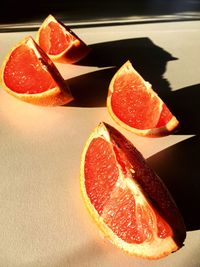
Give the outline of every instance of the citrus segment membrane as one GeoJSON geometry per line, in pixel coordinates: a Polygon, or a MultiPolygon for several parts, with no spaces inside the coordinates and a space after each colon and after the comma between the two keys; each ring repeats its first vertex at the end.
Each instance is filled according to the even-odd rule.
{"type": "Polygon", "coordinates": [[[71,34],[68,32],[64,31],[64,29],[57,23],[53,21],[51,21],[47,26],[41,29],[39,40],[39,43],[42,49],[51,55],[56,55],[61,53],[70,46],[73,41],[75,41],[75,37],[71,34]]]}
{"type": "Polygon", "coordinates": [[[33,94],[40,93],[55,87],[57,85],[56,83],[48,71],[44,68],[44,64],[41,61],[36,55],[33,49],[29,48],[27,45],[23,44],[15,49],[11,54],[5,68],[4,75],[4,80],[7,86],[13,90],[14,92],[21,93],[33,94]]]}
{"type": "Polygon", "coordinates": [[[162,105],[162,109],[161,111],[159,120],[156,126],[158,128],[165,126],[173,117],[173,115],[168,108],[164,102],[162,105]]]}
{"type": "Polygon", "coordinates": [[[108,92],[107,103],[107,107],[110,114],[115,121],[121,126],[139,135],[148,136],[160,136],[169,134],[173,130],[178,126],[178,121],[166,105],[162,100],[153,90],[150,83],[146,82],[142,77],[133,67],[129,60],[116,72],[110,83],[108,92]]]}
{"type": "Polygon", "coordinates": [[[160,112],[160,102],[158,98],[154,96],[149,92],[147,92],[145,84],[141,84],[140,78],[136,76],[136,77],[129,73],[120,75],[115,79],[114,84],[114,90],[112,95],[111,102],[112,109],[116,116],[125,123],[132,127],[140,129],[146,129],[153,128],[158,123],[160,112]]]}
{"type": "Polygon", "coordinates": [[[114,128],[106,124],[107,129],[108,129],[111,141],[114,146],[118,148],[121,159],[123,158],[123,163],[126,167],[127,171],[129,171],[131,179],[136,182],[143,191],[150,201],[155,208],[156,212],[155,212],[158,219],[162,217],[171,225],[176,229],[176,234],[179,234],[179,227],[182,232],[183,221],[175,203],[167,188],[164,184],[162,180],[158,177],[148,164],[140,152],[134,147],[132,143],[125,138],[121,133],[114,128]]]}
{"type": "Polygon", "coordinates": [[[32,37],[28,36],[19,43],[14,47],[12,49],[4,60],[1,71],[1,77],[3,88],[10,94],[23,101],[33,104],[47,106],[64,105],[71,101],[73,98],[67,85],[56,67],[51,60],[47,55],[37,44],[32,37]]]}
{"type": "Polygon", "coordinates": [[[52,60],[56,62],[72,64],[77,62],[83,58],[88,54],[90,50],[88,46],[68,27],[63,23],[51,15],[49,15],[44,21],[40,27],[36,35],[36,41],[39,45],[47,54],[52,60]]]}
{"type": "MultiPolygon", "coordinates": [[[[137,183],[133,193],[128,186],[125,179],[129,179],[132,178],[132,174],[129,169],[131,166],[126,157],[125,154],[119,151],[116,146],[112,147],[110,143],[99,137],[92,140],[85,157],[85,177],[87,177],[85,184],[88,195],[95,208],[103,218],[105,223],[121,238],[125,241],[139,243],[143,242],[147,239],[151,239],[153,235],[152,227],[154,227],[153,217],[155,217],[148,205],[137,203],[137,198],[134,197],[134,193],[138,195],[141,198],[137,183]],[[120,171],[118,171],[119,165],[124,177],[120,177],[120,171]]],[[[160,238],[167,237],[171,233],[170,228],[167,223],[163,223],[162,217],[157,216],[157,221],[159,225],[159,232],[166,233],[164,234],[157,233],[160,238]]]]}
{"type": "Polygon", "coordinates": [[[82,156],[81,169],[81,187],[84,199],[91,215],[95,220],[102,231],[114,244],[131,254],[137,255],[146,258],[159,258],[165,256],[181,247],[185,238],[185,228],[183,220],[169,192],[160,179],[147,164],[140,152],[122,135],[115,129],[106,123],[101,123],[94,131],[88,140],[82,156]]]}
{"type": "Polygon", "coordinates": [[[152,230],[153,224],[153,220],[150,213],[148,209],[144,211],[141,206],[137,204],[133,194],[130,189],[126,188],[117,187],[112,194],[112,196],[109,200],[104,210],[103,219],[107,226],[111,228],[114,233],[120,238],[125,241],[129,243],[140,244],[147,240],[151,240],[153,234],[152,230]]]}

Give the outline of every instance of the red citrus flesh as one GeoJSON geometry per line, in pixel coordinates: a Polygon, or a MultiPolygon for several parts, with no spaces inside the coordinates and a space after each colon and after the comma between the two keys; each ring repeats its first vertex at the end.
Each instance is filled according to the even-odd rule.
{"type": "Polygon", "coordinates": [[[156,126],[157,128],[161,127],[165,125],[172,119],[173,115],[167,107],[165,103],[162,104],[162,109],[161,111],[159,120],[156,126]]]}
{"type": "MultiPolygon", "coordinates": [[[[129,243],[135,243],[139,244],[144,242],[153,238],[154,230],[154,223],[152,214],[152,210],[147,206],[137,204],[133,195],[130,189],[126,189],[116,188],[104,209],[104,222],[112,229],[115,234],[123,240],[129,243]]],[[[172,235],[172,231],[170,226],[158,215],[157,218],[157,228],[158,226],[157,236],[164,239],[165,238],[172,235]]]]}
{"type": "Polygon", "coordinates": [[[19,99],[25,102],[37,105],[48,106],[52,106],[63,105],[68,103],[73,100],[73,98],[69,89],[63,78],[54,64],[44,51],[38,46],[31,36],[25,38],[14,47],[13,47],[4,60],[1,70],[1,79],[3,88],[10,94],[19,99]]]}
{"type": "Polygon", "coordinates": [[[148,165],[139,151],[119,132],[108,124],[101,123],[90,137],[87,143],[83,153],[81,174],[82,192],[88,208],[91,214],[105,235],[109,237],[113,243],[132,254],[148,258],[158,258],[167,255],[181,247],[186,235],[184,222],[178,209],[169,192],[161,180],[148,165]]]}
{"type": "MultiPolygon", "coordinates": [[[[125,189],[125,190],[115,187],[119,177],[119,172],[117,167],[117,163],[121,165],[123,170],[127,163],[122,160],[124,159],[119,159],[119,154],[117,157],[119,161],[117,162],[116,159],[115,153],[110,143],[101,138],[94,138],[91,143],[86,154],[85,163],[85,178],[86,176],[85,184],[87,192],[93,205],[100,215],[103,215],[105,223],[120,237],[127,242],[141,243],[152,236],[153,221],[151,217],[151,208],[136,205],[134,197],[130,189],[125,189]]],[[[170,226],[157,214],[157,226],[159,226],[158,237],[164,238],[172,234],[170,226]]]]}
{"type": "Polygon", "coordinates": [[[153,95],[147,92],[146,87],[143,83],[142,85],[140,78],[127,73],[122,76],[117,77],[114,83],[114,90],[112,96],[111,103],[113,111],[120,120],[132,127],[139,129],[150,129],[156,127],[161,127],[167,124],[173,116],[164,103],[160,114],[160,101],[157,95],[153,95]]]}
{"type": "Polygon", "coordinates": [[[42,28],[40,34],[39,39],[39,43],[42,49],[51,55],[56,55],[61,53],[71,45],[71,44],[75,39],[73,35],[66,31],[64,32],[63,28],[56,22],[51,21],[46,27],[42,28]]]}
{"type": "Polygon", "coordinates": [[[35,52],[24,44],[16,48],[11,54],[5,68],[4,73],[4,80],[7,86],[17,93],[21,93],[34,94],[43,92],[55,87],[57,85],[52,77],[49,72],[47,72],[40,60],[39,60],[35,54],[35,52]]]}
{"type": "Polygon", "coordinates": [[[179,123],[175,116],[172,113],[163,101],[152,88],[151,84],[143,79],[141,75],[134,69],[130,61],[127,61],[115,74],[112,79],[109,86],[107,101],[107,107],[109,112],[111,116],[119,125],[128,130],[141,136],[158,137],[170,134],[178,125],[179,123]]]}
{"type": "Polygon", "coordinates": [[[78,62],[88,54],[90,50],[88,46],[68,27],[60,21],[51,15],[49,15],[43,22],[38,31],[36,35],[36,41],[39,45],[51,59],[51,60],[56,62],[72,64],[78,62]]]}
{"type": "Polygon", "coordinates": [[[108,200],[113,189],[117,181],[118,177],[118,171],[115,160],[111,145],[101,138],[93,140],[90,147],[88,149],[85,160],[85,176],[88,178],[85,180],[87,192],[89,193],[90,199],[95,208],[99,214],[102,214],[105,204],[108,200]],[[104,167],[109,163],[109,169],[104,167]]]}

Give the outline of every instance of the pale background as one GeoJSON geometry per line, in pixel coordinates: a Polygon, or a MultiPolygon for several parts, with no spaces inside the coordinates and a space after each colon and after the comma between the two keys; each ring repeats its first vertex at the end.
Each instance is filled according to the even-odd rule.
{"type": "MultiPolygon", "coordinates": [[[[196,267],[200,266],[200,230],[199,207],[200,200],[199,187],[199,136],[200,62],[200,21],[183,21],[177,22],[136,24],[100,27],[75,28],[75,32],[93,49],[91,55],[78,65],[69,65],[57,64],[58,69],[68,82],[75,97],[76,101],[67,106],[48,108],[34,106],[19,101],[0,89],[0,237],[0,267],[119,267],[141,266],[146,267],[196,267]],[[170,189],[185,219],[187,230],[187,236],[184,247],[177,252],[161,260],[155,261],[148,261],[129,256],[120,251],[102,238],[89,216],[84,206],[80,193],[79,184],[79,170],[81,153],[87,138],[92,130],[101,120],[109,123],[121,131],[125,136],[131,140],[161,177],[170,189]],[[161,138],[152,139],[139,137],[120,128],[116,124],[110,117],[106,109],[105,104],[108,83],[116,69],[128,58],[153,85],[155,89],[171,107],[180,121],[181,127],[176,134],[161,138]]],[[[4,59],[9,49],[25,36],[30,34],[34,36],[35,32],[18,32],[0,33],[0,63],[4,59]]]]}

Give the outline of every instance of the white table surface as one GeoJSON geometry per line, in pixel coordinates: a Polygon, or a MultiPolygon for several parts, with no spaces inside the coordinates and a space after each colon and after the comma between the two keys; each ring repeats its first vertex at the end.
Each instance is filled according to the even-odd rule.
{"type": "MultiPolygon", "coordinates": [[[[200,121],[198,117],[200,92],[200,20],[191,22],[174,22],[101,27],[75,29],[76,33],[92,47],[93,53],[100,56],[81,65],[71,65],[57,64],[58,69],[71,86],[78,100],[68,106],[58,107],[38,107],[19,101],[0,89],[0,267],[122,267],[156,267],[160,266],[169,267],[195,267],[200,266],[200,233],[199,208],[200,199],[199,164],[198,153],[200,148],[199,135],[200,121]],[[168,185],[181,210],[186,221],[187,231],[187,237],[183,248],[167,257],[157,261],[142,260],[125,254],[102,238],[96,226],[87,213],[80,194],[79,181],[80,156],[86,140],[93,129],[101,120],[109,123],[121,131],[126,137],[130,139],[168,185]],[[137,136],[122,129],[110,118],[105,106],[105,97],[107,90],[107,84],[113,73],[112,66],[119,66],[128,58],[137,64],[154,85],[155,91],[159,92],[172,106],[182,126],[176,134],[165,137],[152,139],[137,136]]],[[[1,64],[9,49],[24,37],[30,34],[34,36],[36,32],[11,32],[9,33],[0,33],[0,60],[1,64]]]]}

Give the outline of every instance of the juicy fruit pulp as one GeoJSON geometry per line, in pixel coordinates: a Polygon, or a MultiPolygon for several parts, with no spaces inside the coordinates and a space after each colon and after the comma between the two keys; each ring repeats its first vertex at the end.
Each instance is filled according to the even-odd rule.
{"type": "Polygon", "coordinates": [[[157,95],[153,95],[147,92],[145,85],[141,83],[140,77],[135,77],[131,74],[127,73],[122,76],[117,77],[114,83],[114,91],[112,96],[111,103],[113,111],[119,118],[121,120],[129,125],[129,126],[140,129],[150,129],[156,127],[161,127],[167,124],[173,116],[169,110],[164,103],[160,107],[160,101],[157,95]],[[162,110],[160,113],[160,109],[162,110]]]}
{"type": "Polygon", "coordinates": [[[77,62],[83,58],[88,54],[90,50],[88,46],[68,27],[60,21],[59,21],[50,14],[44,21],[40,27],[36,35],[36,40],[39,45],[52,60],[56,62],[72,64],[77,62]]]}
{"type": "Polygon", "coordinates": [[[148,258],[159,258],[176,250],[181,246],[185,237],[185,227],[181,216],[168,191],[161,181],[148,165],[142,156],[130,142],[116,130],[112,127],[106,124],[100,124],[90,138],[83,153],[81,173],[82,177],[81,183],[83,196],[90,212],[106,236],[110,238],[113,243],[132,254],[148,258]]]}
{"type": "Polygon", "coordinates": [[[21,93],[34,94],[43,92],[55,87],[57,85],[56,83],[48,71],[44,67],[40,60],[36,57],[35,52],[24,44],[17,48],[12,52],[8,61],[5,68],[4,75],[4,80],[7,86],[13,90],[14,92],[21,93]]]}
{"type": "MultiPolygon", "coordinates": [[[[104,222],[122,239],[127,242],[141,243],[153,236],[153,215],[150,207],[146,206],[145,208],[136,201],[130,189],[126,188],[122,188],[124,180],[120,180],[119,172],[117,165],[116,156],[110,143],[99,137],[92,140],[85,157],[85,177],[87,177],[85,183],[86,189],[90,197],[91,202],[99,214],[99,215],[103,215],[104,222]],[[116,185],[121,183],[121,187],[116,185]]],[[[158,237],[165,238],[171,234],[171,228],[164,222],[160,216],[157,216],[157,223],[159,226],[158,237]]],[[[123,166],[124,162],[122,160],[119,164],[123,166]]],[[[124,185],[126,187],[125,182],[124,185]]]]}
{"type": "Polygon", "coordinates": [[[51,21],[46,27],[41,29],[39,40],[39,41],[41,48],[49,54],[51,55],[55,55],[59,54],[65,50],[75,39],[70,33],[65,33],[58,23],[51,21]]]}
{"type": "Polygon", "coordinates": [[[5,90],[10,94],[21,100],[32,104],[46,106],[52,106],[68,104],[73,98],[67,85],[56,67],[51,60],[47,55],[37,44],[30,36],[24,39],[13,48],[4,60],[1,71],[1,76],[2,84],[5,90]]]}
{"type": "MultiPolygon", "coordinates": [[[[135,199],[130,189],[126,188],[126,183],[124,183],[124,188],[117,186],[117,182],[123,186],[123,180],[120,181],[119,172],[117,166],[116,155],[110,143],[99,137],[93,139],[86,154],[85,161],[85,177],[88,177],[85,181],[86,190],[90,197],[91,202],[97,211],[103,218],[105,223],[121,238],[125,241],[131,243],[139,243],[143,242],[147,239],[151,239],[153,235],[152,229],[153,227],[153,217],[150,206],[144,207],[136,203],[135,199]]],[[[165,238],[171,234],[171,228],[164,222],[160,216],[157,217],[159,228],[158,237],[165,238]]],[[[120,159],[120,164],[122,167],[125,163],[120,159]]]]}
{"type": "Polygon", "coordinates": [[[85,183],[87,191],[90,195],[90,199],[95,208],[101,216],[105,205],[110,198],[110,194],[114,188],[117,181],[118,175],[118,170],[116,164],[115,159],[112,152],[112,148],[105,140],[101,138],[96,139],[92,140],[91,145],[88,149],[85,160],[85,177],[87,177],[87,180],[85,180],[85,183]],[[109,168],[106,167],[109,162],[109,168]]]}
{"type": "Polygon", "coordinates": [[[137,134],[145,136],[159,136],[168,134],[178,126],[178,121],[166,105],[153,90],[150,84],[143,79],[137,72],[128,60],[116,73],[113,77],[110,83],[107,100],[107,104],[108,110],[111,115],[115,121],[123,127],[137,134]]]}

